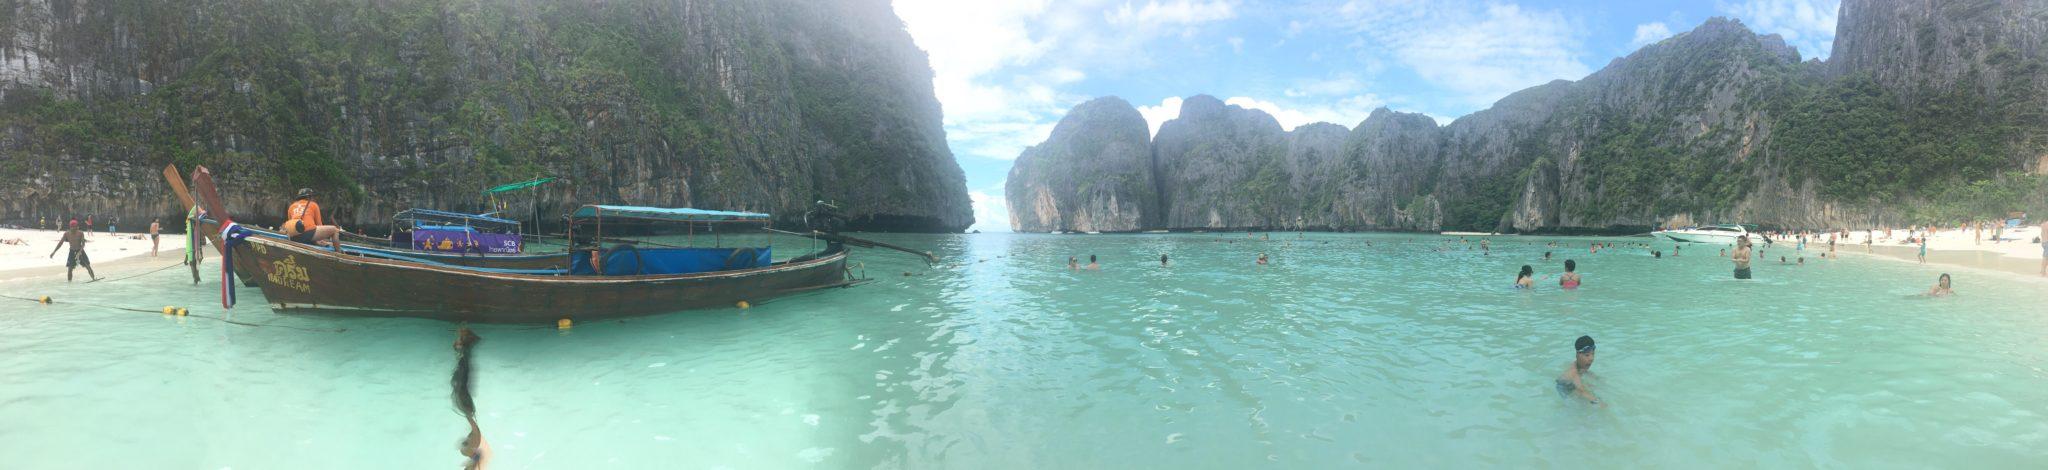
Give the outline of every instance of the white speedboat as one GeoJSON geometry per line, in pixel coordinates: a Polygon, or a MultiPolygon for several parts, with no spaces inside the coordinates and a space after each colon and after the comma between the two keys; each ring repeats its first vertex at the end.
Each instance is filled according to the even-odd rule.
{"type": "Polygon", "coordinates": [[[1732,224],[1717,225],[1670,230],[1663,230],[1652,232],[1653,236],[1664,238],[1677,242],[1692,243],[1724,244],[1731,245],[1735,243],[1737,238],[1744,236],[1750,236],[1753,243],[1768,242],[1762,235],[1752,233],[1748,226],[1732,224]]]}

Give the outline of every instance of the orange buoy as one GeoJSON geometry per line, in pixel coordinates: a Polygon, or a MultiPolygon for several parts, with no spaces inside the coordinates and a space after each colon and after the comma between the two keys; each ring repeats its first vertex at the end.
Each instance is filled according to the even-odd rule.
{"type": "Polygon", "coordinates": [[[746,309],[750,308],[750,304],[746,301],[741,301],[737,302],[736,306],[741,309],[746,309]]]}
{"type": "Polygon", "coordinates": [[[557,325],[558,329],[562,330],[566,330],[572,328],[573,323],[570,319],[565,317],[558,320],[557,325]]]}

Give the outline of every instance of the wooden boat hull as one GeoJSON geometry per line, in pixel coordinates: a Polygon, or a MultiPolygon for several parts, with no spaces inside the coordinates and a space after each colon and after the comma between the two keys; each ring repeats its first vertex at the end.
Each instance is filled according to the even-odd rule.
{"type": "Polygon", "coordinates": [[[579,320],[639,316],[695,309],[730,307],[741,301],[755,302],[785,295],[852,284],[846,277],[846,252],[839,246],[803,260],[779,263],[762,268],[681,275],[639,276],[577,276],[509,274],[342,254],[288,241],[252,237],[233,247],[234,265],[254,278],[271,308],[281,311],[381,317],[414,317],[453,321],[508,323],[550,323],[564,318],[579,320]]]}

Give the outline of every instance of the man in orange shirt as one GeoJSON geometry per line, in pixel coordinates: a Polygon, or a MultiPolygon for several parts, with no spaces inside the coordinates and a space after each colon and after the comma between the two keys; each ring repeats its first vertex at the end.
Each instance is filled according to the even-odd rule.
{"type": "Polygon", "coordinates": [[[312,245],[326,244],[338,252],[340,248],[339,235],[342,231],[338,226],[324,225],[319,206],[312,198],[314,192],[309,188],[302,188],[298,192],[294,202],[288,208],[286,220],[280,228],[292,241],[312,245]]]}

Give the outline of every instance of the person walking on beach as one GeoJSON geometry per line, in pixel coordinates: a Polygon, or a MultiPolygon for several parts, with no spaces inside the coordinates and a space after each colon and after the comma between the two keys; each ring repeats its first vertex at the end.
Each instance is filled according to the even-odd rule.
{"type": "Polygon", "coordinates": [[[298,192],[293,203],[288,208],[286,220],[280,228],[294,242],[316,246],[324,244],[331,246],[334,251],[339,252],[342,247],[338,237],[342,231],[338,226],[324,225],[319,206],[313,199],[315,193],[309,188],[302,188],[298,192]]]}
{"type": "Polygon", "coordinates": [[[1734,264],[1734,272],[1733,274],[1735,279],[1751,279],[1751,271],[1750,267],[1751,255],[1751,245],[1747,236],[1739,236],[1736,241],[1736,247],[1730,257],[1734,264]]]}
{"type": "Polygon", "coordinates": [[[90,214],[86,217],[85,228],[85,233],[89,236],[94,230],[95,225],[94,222],[94,216],[90,214]]]}
{"type": "Polygon", "coordinates": [[[159,252],[160,221],[156,219],[153,219],[149,229],[149,236],[152,244],[151,257],[157,257],[159,252]]]}
{"type": "Polygon", "coordinates": [[[98,279],[91,266],[83,247],[86,242],[84,233],[80,231],[78,223],[74,220],[70,224],[69,228],[62,236],[48,257],[54,257],[55,253],[67,243],[71,245],[67,260],[67,282],[71,282],[76,268],[83,267],[88,270],[89,279],[94,280],[98,279]]]}
{"type": "Polygon", "coordinates": [[[2043,254],[2043,258],[2041,266],[2041,275],[2048,278],[2048,221],[2043,221],[2040,226],[2040,235],[2036,240],[2042,244],[2043,254]]]}
{"type": "Polygon", "coordinates": [[[1555,381],[1556,391],[1563,397],[1584,400],[1589,404],[1605,408],[1606,404],[1593,394],[1589,380],[1595,376],[1589,370],[1595,359],[1595,341],[1589,336],[1581,336],[1575,342],[1575,359],[1555,381]]]}
{"type": "Polygon", "coordinates": [[[1926,263],[1928,235],[1922,235],[1919,239],[1918,261],[1921,265],[1926,263]]]}

